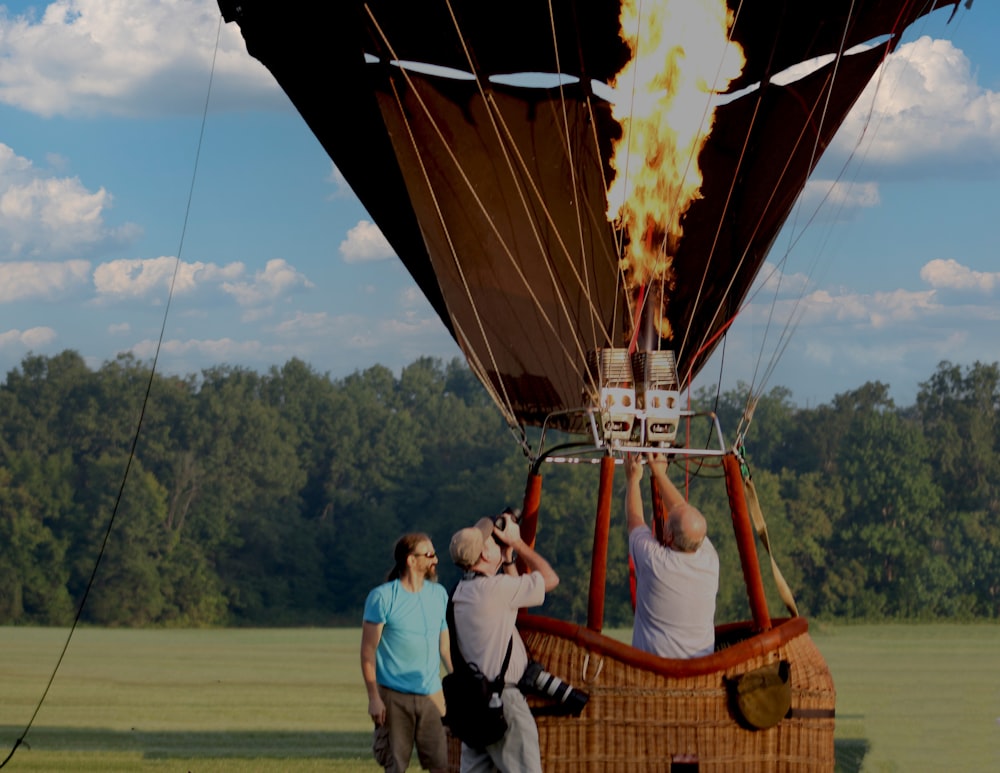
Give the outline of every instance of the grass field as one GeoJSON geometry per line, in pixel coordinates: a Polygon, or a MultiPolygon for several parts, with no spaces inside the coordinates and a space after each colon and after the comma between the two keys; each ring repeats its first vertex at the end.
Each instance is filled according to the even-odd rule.
{"type": "MultiPolygon", "coordinates": [[[[7,756],[37,710],[29,732],[5,768],[12,771],[188,771],[200,773],[340,771],[376,773],[369,751],[370,729],[359,666],[360,629],[206,630],[77,630],[44,701],[38,706],[67,637],[66,629],[0,628],[0,759],[7,756]]],[[[838,696],[836,742],[838,771],[921,771],[990,772],[1000,770],[1000,625],[940,625],[814,626],[811,631],[833,672],[838,696]]]]}

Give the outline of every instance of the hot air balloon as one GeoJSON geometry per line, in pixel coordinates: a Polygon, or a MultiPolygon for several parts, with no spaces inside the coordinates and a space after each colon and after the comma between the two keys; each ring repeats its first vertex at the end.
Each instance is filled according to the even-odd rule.
{"type": "Polygon", "coordinates": [[[958,8],[958,0],[553,0],[549,2],[460,0],[305,2],[301,0],[218,0],[225,20],[238,24],[250,53],[272,72],[403,262],[515,432],[530,462],[521,533],[530,543],[538,526],[542,463],[554,454],[546,440],[557,434],[559,452],[595,457],[601,467],[587,626],[522,614],[518,623],[534,658],[591,692],[581,717],[538,716],[545,770],[832,770],[835,695],[832,678],[792,601],[788,618],[771,619],[764,598],[751,518],[756,502],[738,444],[728,445],[714,417],[683,411],[680,398],[736,317],[774,241],[821,156],[859,96],[911,22],[941,7],[958,8]],[[752,620],[717,627],[715,653],[690,660],[669,660],[638,651],[601,634],[610,500],[616,457],[652,449],[670,456],[715,457],[724,467],[752,620]],[[702,419],[713,425],[711,447],[695,448],[683,440],[686,426],[702,419]]]}

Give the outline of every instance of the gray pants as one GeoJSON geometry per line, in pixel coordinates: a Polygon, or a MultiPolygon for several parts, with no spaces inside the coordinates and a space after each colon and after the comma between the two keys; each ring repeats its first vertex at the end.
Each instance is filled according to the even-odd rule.
{"type": "Polygon", "coordinates": [[[516,686],[507,685],[503,692],[504,715],[508,723],[508,729],[502,739],[479,752],[463,744],[461,750],[461,773],[495,773],[541,773],[540,751],[537,727],[524,696],[516,686]]]}

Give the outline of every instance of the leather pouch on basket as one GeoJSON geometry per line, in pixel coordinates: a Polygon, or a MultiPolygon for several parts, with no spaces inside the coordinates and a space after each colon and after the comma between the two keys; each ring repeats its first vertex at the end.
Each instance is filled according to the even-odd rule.
{"type": "Polygon", "coordinates": [[[727,680],[731,704],[738,719],[751,728],[756,729],[765,729],[776,725],[788,714],[791,704],[790,668],[788,661],[781,661],[748,672],[732,679],[727,680]]]}

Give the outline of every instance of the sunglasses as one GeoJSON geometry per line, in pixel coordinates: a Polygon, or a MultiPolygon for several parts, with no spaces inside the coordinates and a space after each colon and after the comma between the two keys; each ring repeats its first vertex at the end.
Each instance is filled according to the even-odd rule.
{"type": "Polygon", "coordinates": [[[432,559],[436,558],[436,552],[432,551],[431,552],[421,553],[413,553],[410,555],[417,556],[422,556],[428,559],[432,559]]]}

